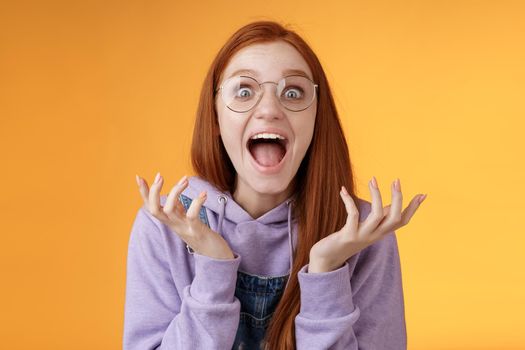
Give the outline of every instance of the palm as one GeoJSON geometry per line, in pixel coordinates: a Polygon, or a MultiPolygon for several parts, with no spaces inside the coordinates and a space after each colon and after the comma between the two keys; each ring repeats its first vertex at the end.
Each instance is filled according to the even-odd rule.
{"type": "Polygon", "coordinates": [[[163,207],[160,204],[160,192],[163,181],[162,177],[159,177],[159,181],[155,181],[151,187],[151,192],[145,180],[142,179],[139,184],[141,195],[151,214],[169,227],[172,232],[176,234],[190,247],[200,254],[215,258],[225,258],[229,259],[234,257],[233,253],[227,243],[221,235],[211,229],[199,219],[199,215],[200,209],[206,198],[206,193],[202,192],[198,197],[193,200],[187,212],[178,199],[181,193],[189,184],[185,176],[177,185],[175,185],[168,195],[163,207]]]}
{"type": "Polygon", "coordinates": [[[375,178],[368,183],[372,196],[371,210],[367,218],[359,223],[359,212],[352,198],[343,186],[340,193],[348,214],[345,225],[339,230],[318,241],[310,250],[310,262],[313,270],[317,272],[334,270],[340,266],[352,256],[368,246],[383,238],[389,233],[407,224],[425,197],[420,195],[414,197],[405,210],[401,211],[402,205],[402,196],[399,182],[394,182],[392,186],[392,204],[383,208],[380,193],[375,178]]]}

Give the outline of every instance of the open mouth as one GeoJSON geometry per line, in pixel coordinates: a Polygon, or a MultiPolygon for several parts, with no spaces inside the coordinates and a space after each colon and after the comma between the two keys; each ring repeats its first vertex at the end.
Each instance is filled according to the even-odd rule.
{"type": "Polygon", "coordinates": [[[259,139],[252,139],[248,140],[247,144],[247,148],[253,158],[260,166],[265,167],[274,167],[280,164],[282,160],[285,156],[287,152],[288,148],[288,139],[283,139],[257,138],[259,139]]]}

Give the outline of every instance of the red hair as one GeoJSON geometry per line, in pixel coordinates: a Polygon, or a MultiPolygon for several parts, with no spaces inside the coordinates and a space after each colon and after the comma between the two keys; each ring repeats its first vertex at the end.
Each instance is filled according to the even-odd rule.
{"type": "Polygon", "coordinates": [[[249,45],[280,40],[290,44],[300,53],[307,63],[313,75],[314,82],[318,84],[318,100],[315,126],[311,143],[294,179],[294,191],[296,198],[293,209],[293,214],[298,223],[298,237],[293,266],[289,279],[289,283],[276,309],[266,334],[267,347],[271,349],[295,349],[295,337],[294,320],[300,309],[300,293],[297,272],[309,262],[309,253],[311,248],[317,241],[338,230],[345,224],[347,213],[338,192],[343,184],[357,205],[352,167],[349,157],[348,147],[326,76],[316,55],[306,42],[295,32],[273,21],[258,21],[243,26],[232,35],[218,53],[211,65],[204,81],[198,106],[191,150],[192,164],[197,175],[214,185],[220,190],[234,192],[236,171],[222,143],[215,106],[215,92],[222,74],[230,59],[237,51],[249,45]]]}

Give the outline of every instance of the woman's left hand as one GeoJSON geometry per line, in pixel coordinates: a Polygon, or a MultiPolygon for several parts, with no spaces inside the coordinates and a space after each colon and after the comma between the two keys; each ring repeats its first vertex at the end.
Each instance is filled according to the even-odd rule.
{"type": "Polygon", "coordinates": [[[402,196],[399,179],[392,183],[392,204],[383,208],[381,195],[374,176],[369,182],[369,187],[372,196],[371,211],[366,220],[360,223],[358,210],[354,201],[343,186],[340,193],[348,214],[345,225],[338,231],[331,234],[317,242],[310,250],[310,258],[308,272],[313,273],[327,272],[340,268],[352,256],[368,246],[383,238],[389,233],[407,224],[410,220],[421,203],[427,195],[416,195],[402,213],[402,196]]]}

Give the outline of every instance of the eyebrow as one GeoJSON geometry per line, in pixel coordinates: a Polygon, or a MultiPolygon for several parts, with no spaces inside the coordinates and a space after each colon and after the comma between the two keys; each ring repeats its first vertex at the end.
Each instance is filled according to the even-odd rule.
{"type": "MultiPolygon", "coordinates": [[[[300,75],[309,78],[311,81],[312,79],[307,73],[302,70],[298,69],[287,69],[281,72],[283,76],[294,75],[300,75]]],[[[257,71],[250,69],[240,69],[235,71],[231,74],[228,76],[230,77],[241,74],[252,74],[256,76],[258,76],[258,75],[257,71]]]]}

